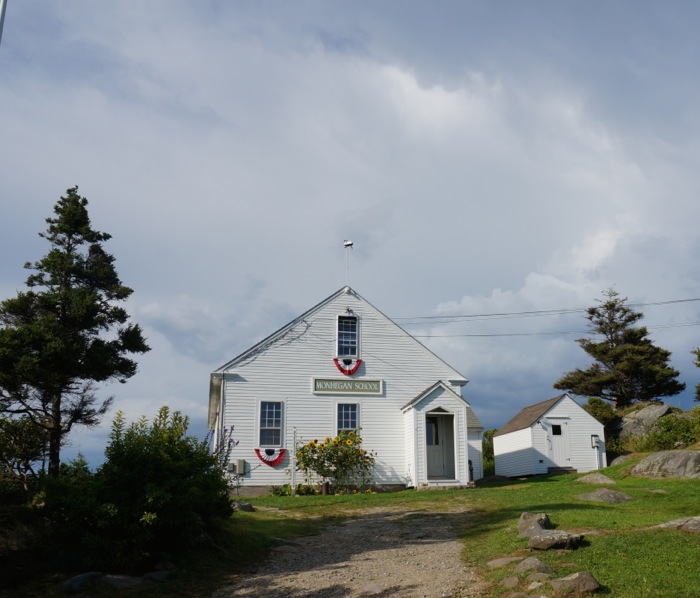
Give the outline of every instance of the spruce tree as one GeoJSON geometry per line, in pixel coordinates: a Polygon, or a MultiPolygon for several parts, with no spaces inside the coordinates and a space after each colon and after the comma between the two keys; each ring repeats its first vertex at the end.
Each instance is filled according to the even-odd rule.
{"type": "Polygon", "coordinates": [[[132,290],[122,284],[114,267],[114,257],[104,251],[103,245],[111,236],[93,229],[88,215],[86,198],[79,196],[77,186],[68,190],[53,207],[55,217],[46,219],[49,229],[39,235],[50,243],[50,250],[40,261],[25,264],[25,268],[34,271],[26,280],[27,289],[0,303],[0,411],[28,416],[34,425],[46,430],[49,445],[48,472],[53,477],[58,477],[61,446],[74,425],[95,426],[109,407],[113,398],[100,401],[97,396],[97,383],[113,381],[124,382],[137,372],[137,364],[127,355],[149,351],[139,325],[130,323],[128,313],[119,304],[131,296],[132,290]]]}
{"type": "Polygon", "coordinates": [[[585,370],[577,369],[566,374],[554,384],[555,388],[583,396],[603,398],[612,401],[620,408],[638,401],[649,401],[678,394],[685,389],[685,384],[677,381],[679,372],[669,366],[670,352],[655,346],[648,337],[647,327],[634,325],[643,317],[643,313],[632,310],[627,304],[627,298],[621,297],[613,288],[603,292],[605,299],[599,302],[598,306],[588,308],[586,316],[590,323],[589,328],[600,340],[586,338],[577,340],[578,344],[594,359],[594,363],[585,370]]]}
{"type": "MultiPolygon", "coordinates": [[[[700,367],[700,348],[694,349],[691,353],[695,355],[695,358],[694,362],[695,366],[700,367]]],[[[700,401],[700,383],[697,383],[695,390],[695,401],[700,401]]]]}

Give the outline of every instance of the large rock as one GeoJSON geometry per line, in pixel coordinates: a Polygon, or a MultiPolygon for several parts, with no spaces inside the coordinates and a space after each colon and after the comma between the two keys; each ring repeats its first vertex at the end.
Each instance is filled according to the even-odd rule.
{"type": "Polygon", "coordinates": [[[528,557],[519,563],[514,570],[516,573],[531,572],[535,572],[547,574],[553,574],[554,570],[552,567],[535,557],[528,557]]]}
{"type": "Polygon", "coordinates": [[[675,529],[695,533],[700,533],[700,515],[695,517],[688,517],[675,520],[654,526],[654,528],[663,529],[675,529]]]}
{"type": "Polygon", "coordinates": [[[548,514],[544,513],[535,513],[523,512],[520,517],[517,528],[520,533],[519,537],[524,538],[529,537],[534,529],[540,530],[551,529],[553,526],[548,514]]]}
{"type": "Polygon", "coordinates": [[[617,430],[621,438],[640,438],[644,436],[654,429],[658,419],[667,415],[671,412],[671,407],[661,404],[651,404],[643,408],[623,416],[618,424],[617,430]]]}
{"type": "Polygon", "coordinates": [[[673,477],[690,478],[700,478],[700,451],[686,450],[673,450],[669,451],[663,451],[649,455],[632,468],[630,472],[633,475],[655,478],[673,477]]]}
{"type": "Polygon", "coordinates": [[[613,485],[617,483],[607,476],[603,474],[598,472],[594,472],[586,475],[576,480],[581,483],[592,484],[596,485],[605,484],[613,485]]]}
{"type": "Polygon", "coordinates": [[[578,547],[583,539],[583,535],[571,533],[563,530],[549,530],[533,528],[533,532],[530,536],[528,543],[528,547],[537,550],[546,550],[555,548],[560,549],[574,549],[578,547]]]}
{"type": "Polygon", "coordinates": [[[570,593],[580,595],[597,591],[601,587],[599,583],[590,572],[585,571],[572,574],[563,578],[552,580],[551,584],[556,593],[570,593]]]}
{"type": "Polygon", "coordinates": [[[590,501],[611,503],[613,504],[617,504],[631,500],[631,496],[627,494],[607,488],[600,488],[591,493],[582,494],[577,496],[578,499],[590,501]]]}

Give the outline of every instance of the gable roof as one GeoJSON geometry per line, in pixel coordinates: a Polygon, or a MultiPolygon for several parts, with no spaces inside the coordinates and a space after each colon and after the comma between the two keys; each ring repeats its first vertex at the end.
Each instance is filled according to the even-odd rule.
{"type": "Polygon", "coordinates": [[[434,390],[439,387],[443,389],[456,399],[466,403],[467,419],[467,428],[483,430],[483,426],[464,397],[454,391],[442,381],[438,381],[430,386],[401,408],[402,411],[405,412],[412,408],[424,398],[430,394],[434,390]]]}
{"type": "Polygon", "coordinates": [[[494,437],[503,435],[512,432],[528,428],[539,419],[557,403],[562,399],[569,396],[565,393],[553,398],[524,408],[514,417],[510,420],[499,430],[494,435],[494,437]]]}
{"type": "Polygon", "coordinates": [[[284,337],[299,324],[344,294],[351,294],[369,306],[409,338],[454,372],[459,377],[449,381],[462,385],[467,384],[468,380],[445,361],[434,353],[418,340],[402,328],[358,293],[349,286],[345,286],[340,289],[261,341],[215,370],[214,374],[220,374],[232,367],[254,356],[284,337]]]}

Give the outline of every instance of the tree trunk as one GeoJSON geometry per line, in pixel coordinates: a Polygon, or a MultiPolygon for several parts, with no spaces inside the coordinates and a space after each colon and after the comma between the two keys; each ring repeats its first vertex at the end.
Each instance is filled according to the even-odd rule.
{"type": "Polygon", "coordinates": [[[48,475],[52,478],[56,478],[59,476],[60,462],[60,450],[62,438],[61,413],[61,395],[53,396],[52,403],[51,427],[49,431],[49,452],[48,475]]]}

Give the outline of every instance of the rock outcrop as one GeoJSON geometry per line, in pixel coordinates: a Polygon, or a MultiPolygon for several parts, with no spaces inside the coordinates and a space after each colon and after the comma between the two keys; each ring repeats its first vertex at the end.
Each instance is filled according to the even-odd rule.
{"type": "Polygon", "coordinates": [[[650,455],[643,459],[629,471],[631,475],[654,478],[675,477],[700,479],[700,451],[686,450],[671,450],[669,451],[663,451],[650,455]]]}

